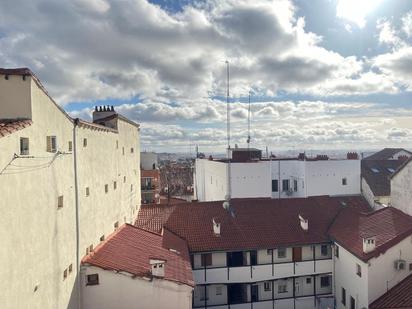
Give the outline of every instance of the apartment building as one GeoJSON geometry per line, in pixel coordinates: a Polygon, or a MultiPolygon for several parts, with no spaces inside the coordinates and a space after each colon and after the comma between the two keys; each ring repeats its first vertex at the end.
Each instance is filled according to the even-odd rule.
{"type": "Polygon", "coordinates": [[[384,149],[366,158],[361,160],[361,187],[363,195],[374,209],[377,209],[391,205],[391,177],[397,170],[412,154],[411,152],[401,148],[384,148],[384,149]]]}
{"type": "Polygon", "coordinates": [[[82,261],[82,308],[95,309],[114,308],[125,309],[138,307],[148,309],[168,308],[175,309],[190,309],[192,304],[192,293],[194,284],[187,245],[185,241],[166,229],[162,230],[160,234],[144,230],[129,224],[125,224],[116,231],[82,261]]]}
{"type": "MultiPolygon", "coordinates": [[[[322,195],[351,195],[360,194],[360,161],[356,153],[349,153],[346,159],[330,159],[324,155],[309,158],[302,154],[296,158],[266,158],[262,159],[260,153],[256,150],[252,150],[250,154],[244,149],[233,148],[231,152],[230,177],[230,189],[232,198],[258,198],[262,197],[275,199],[317,196],[322,195]]],[[[227,178],[229,165],[226,160],[209,158],[209,159],[196,158],[194,177],[195,197],[200,201],[210,201],[223,200],[228,193],[228,183],[227,178]]]]}
{"type": "Polygon", "coordinates": [[[141,204],[160,204],[160,170],[158,164],[158,157],[156,153],[150,152],[141,152],[141,204]]]}
{"type": "Polygon", "coordinates": [[[237,309],[246,308],[333,308],[336,302],[337,308],[365,308],[412,273],[412,245],[412,217],[390,207],[373,212],[362,196],[340,197],[318,196],[320,197],[281,199],[234,199],[226,210],[221,202],[202,202],[164,207],[164,215],[154,218],[152,209],[143,206],[135,224],[146,229],[158,230],[163,226],[186,240],[189,248],[195,283],[193,298],[193,308],[237,309]]]}
{"type": "Polygon", "coordinates": [[[139,125],[118,114],[110,107],[97,108],[93,115],[93,122],[73,119],[52,99],[36,76],[28,69],[0,69],[0,197],[1,222],[0,236],[3,240],[3,249],[0,254],[0,261],[3,266],[0,271],[1,308],[79,308],[79,267],[80,259],[91,252],[112,231],[125,222],[132,222],[140,206],[140,160],[139,125]]]}

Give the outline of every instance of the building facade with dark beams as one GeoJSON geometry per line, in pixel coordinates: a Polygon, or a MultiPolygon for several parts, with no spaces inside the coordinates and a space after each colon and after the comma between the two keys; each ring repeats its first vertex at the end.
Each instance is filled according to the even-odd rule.
{"type": "Polygon", "coordinates": [[[163,216],[154,216],[151,208],[142,206],[136,225],[157,231],[163,226],[172,231],[187,241],[191,257],[195,286],[193,297],[193,308],[239,309],[244,308],[320,308],[339,306],[344,299],[347,308],[362,308],[363,304],[367,305],[384,293],[381,286],[386,285],[390,288],[398,282],[387,283],[383,278],[380,285],[379,272],[388,275],[397,272],[397,279],[402,280],[410,271],[393,270],[391,250],[402,250],[407,263],[412,263],[412,246],[406,244],[412,233],[412,217],[392,208],[372,212],[365,200],[361,196],[343,197],[316,197],[284,200],[260,199],[233,199],[229,208],[224,208],[220,202],[189,203],[165,207],[163,216]],[[355,284],[359,286],[359,293],[352,290],[345,275],[349,274],[359,278],[358,265],[364,276],[355,284]],[[387,271],[372,267],[368,274],[367,263],[374,265],[387,260],[391,263],[387,271]],[[365,239],[375,243],[366,248],[361,247],[365,239]],[[335,270],[335,264],[339,266],[339,279],[335,270]],[[372,240],[365,237],[373,232],[372,240]],[[343,288],[348,295],[340,295],[343,288]]]}

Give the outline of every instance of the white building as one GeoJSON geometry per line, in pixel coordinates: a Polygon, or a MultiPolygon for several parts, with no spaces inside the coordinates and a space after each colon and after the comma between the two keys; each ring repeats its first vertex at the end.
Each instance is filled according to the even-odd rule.
{"type": "Polygon", "coordinates": [[[155,309],[161,308],[180,309],[190,309],[192,304],[193,279],[191,269],[189,255],[186,242],[167,230],[163,230],[161,234],[146,231],[134,226],[126,224],[121,227],[94,251],[83,259],[81,275],[82,281],[82,308],[93,309],[111,309],[115,308],[122,309],[136,308],[155,309]]]}
{"type": "MultiPolygon", "coordinates": [[[[231,198],[255,198],[259,197],[276,198],[306,197],[324,195],[349,195],[360,194],[360,162],[355,155],[355,159],[334,160],[323,157],[310,160],[304,157],[300,159],[260,159],[243,161],[237,160],[230,164],[231,198]]],[[[224,200],[227,193],[227,172],[228,164],[225,160],[201,159],[197,158],[195,164],[194,180],[195,196],[200,201],[209,201],[224,200]]]]}
{"type": "Polygon", "coordinates": [[[412,217],[390,207],[372,212],[364,199],[360,196],[344,197],[332,197],[322,196],[301,199],[233,199],[229,209],[224,209],[221,202],[203,202],[166,207],[163,216],[153,217],[151,208],[142,208],[136,224],[143,227],[158,229],[161,224],[187,241],[191,256],[195,285],[192,308],[238,309],[249,308],[259,309],[282,308],[333,308],[335,303],[338,308],[365,308],[412,273],[412,217]]]}
{"type": "Polygon", "coordinates": [[[0,253],[1,308],[78,308],[79,302],[77,285],[80,259],[87,254],[117,227],[125,222],[132,222],[140,206],[140,163],[139,126],[110,110],[94,112],[94,123],[71,118],[50,97],[36,76],[29,69],[0,69],[0,232],[3,248],[0,253]]]}
{"type": "Polygon", "coordinates": [[[399,209],[408,214],[412,216],[412,159],[408,159],[403,165],[399,167],[397,171],[392,175],[390,180],[391,184],[391,198],[392,206],[399,209]]]}

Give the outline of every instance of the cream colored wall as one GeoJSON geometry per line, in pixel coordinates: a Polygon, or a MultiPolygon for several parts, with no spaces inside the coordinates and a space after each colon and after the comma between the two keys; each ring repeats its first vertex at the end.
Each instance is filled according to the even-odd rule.
{"type": "MultiPolygon", "coordinates": [[[[76,236],[74,170],[73,153],[68,152],[69,141],[73,141],[73,123],[44,93],[29,76],[23,83],[21,77],[11,76],[5,85],[4,77],[0,75],[0,118],[8,114],[8,99],[18,93],[27,95],[31,93],[33,125],[0,139],[0,171],[4,169],[0,176],[0,235],[4,250],[0,250],[0,291],[0,300],[1,308],[9,309],[22,308],[76,308],[77,302],[74,293],[76,274],[76,236]],[[19,137],[29,137],[30,157],[14,159],[8,166],[15,153],[19,153],[19,137]],[[57,136],[58,149],[62,154],[46,153],[46,138],[49,134],[57,136]],[[57,199],[63,194],[64,204],[62,208],[57,208],[57,199]],[[63,273],[72,264],[73,271],[63,280],[63,273]]],[[[118,220],[120,226],[125,220],[129,222],[136,216],[140,203],[140,172],[139,167],[140,153],[138,129],[126,122],[119,120],[119,134],[80,128],[78,134],[78,146],[80,229],[80,258],[85,254],[85,247],[91,244],[98,245],[101,234],[107,236],[113,229],[113,223],[118,220]],[[88,136],[88,149],[82,149],[82,136],[88,136]],[[109,194],[104,194],[104,183],[110,183],[109,194]],[[112,181],[118,178],[117,191],[113,191],[112,181]],[[90,195],[86,200],[85,193],[85,186],[90,186],[90,195]],[[115,139],[119,139],[119,150],[115,149],[115,139]],[[122,182],[124,174],[127,178],[126,183],[122,182]],[[130,153],[130,147],[134,147],[134,154],[130,153]],[[121,154],[125,145],[125,156],[121,154]],[[134,191],[129,191],[132,183],[134,191]]],[[[25,96],[20,102],[31,102],[25,96]]]]}
{"type": "Polygon", "coordinates": [[[23,80],[22,76],[14,75],[9,75],[8,80],[5,79],[5,75],[0,75],[0,102],[5,102],[0,105],[0,119],[14,119],[16,118],[31,119],[32,114],[30,100],[30,93],[31,89],[30,85],[32,81],[31,77],[26,77],[26,80],[23,80]]]}
{"type": "Polygon", "coordinates": [[[399,209],[407,214],[412,215],[412,160],[398,172],[391,180],[391,205],[394,207],[399,209]]]}
{"type": "MultiPolygon", "coordinates": [[[[46,135],[54,135],[58,137],[58,149],[63,152],[67,150],[68,141],[72,139],[72,124],[29,77],[24,81],[12,75],[8,81],[8,87],[4,85],[0,106],[0,119],[7,112],[10,101],[4,100],[16,92],[26,95],[32,93],[33,105],[33,122],[31,126],[0,139],[0,170],[4,169],[15,153],[19,153],[19,137],[29,137],[30,157],[16,159],[0,174],[0,236],[2,240],[2,250],[0,250],[0,288],[1,292],[0,301],[2,308],[66,308],[69,301],[75,280],[75,218],[73,176],[73,157],[71,153],[57,155],[46,152],[46,135]],[[73,272],[63,281],[63,270],[73,263],[73,272]],[[57,201],[59,195],[64,195],[64,206],[58,210],[57,201]]],[[[27,102],[29,98],[21,98],[23,102],[27,102]]],[[[5,79],[0,75],[0,81],[5,79]]]]}
{"type": "Polygon", "coordinates": [[[133,278],[128,274],[123,274],[105,270],[95,267],[90,266],[85,268],[84,272],[81,276],[83,301],[82,304],[84,309],[123,309],[137,308],[152,309],[164,308],[177,309],[187,309],[191,308],[192,302],[192,288],[186,285],[160,279],[154,279],[150,281],[139,277],[133,278]],[[87,286],[85,282],[86,275],[99,273],[99,285],[87,286]]]}

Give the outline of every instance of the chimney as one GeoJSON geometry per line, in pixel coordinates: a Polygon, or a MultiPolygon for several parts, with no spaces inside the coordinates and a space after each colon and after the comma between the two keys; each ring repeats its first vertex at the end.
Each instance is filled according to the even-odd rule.
{"type": "Polygon", "coordinates": [[[358,153],[354,152],[348,152],[347,155],[347,159],[350,160],[358,160],[358,153]]]}
{"type": "Polygon", "coordinates": [[[112,115],[116,114],[116,113],[113,106],[100,106],[96,106],[93,112],[93,122],[94,122],[100,119],[105,118],[112,115]]]}
{"type": "Polygon", "coordinates": [[[299,217],[300,225],[303,230],[306,231],[308,230],[308,220],[303,218],[300,214],[298,217],[299,217]]]}
{"type": "Polygon", "coordinates": [[[151,271],[152,275],[155,277],[164,277],[165,260],[160,260],[150,259],[151,271]]]}
{"type": "Polygon", "coordinates": [[[216,222],[215,218],[212,219],[213,225],[213,229],[215,237],[216,236],[220,236],[220,227],[221,227],[220,223],[216,222]]]}
{"type": "Polygon", "coordinates": [[[366,254],[374,250],[376,246],[376,241],[375,237],[366,237],[368,238],[363,238],[363,252],[366,254]]]}

